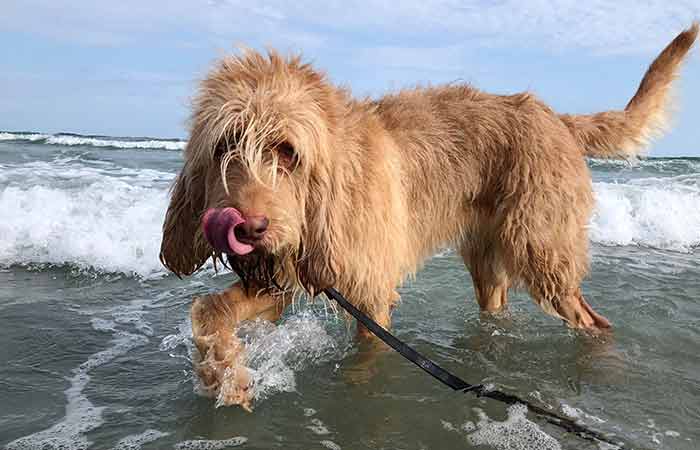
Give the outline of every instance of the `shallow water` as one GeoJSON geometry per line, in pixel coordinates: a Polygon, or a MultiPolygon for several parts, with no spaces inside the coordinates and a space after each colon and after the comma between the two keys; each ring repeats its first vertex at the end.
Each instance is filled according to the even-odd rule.
{"type": "MultiPolygon", "coordinates": [[[[165,274],[157,258],[168,186],[181,163],[178,143],[148,139],[148,148],[137,148],[143,140],[98,137],[55,140],[0,135],[0,343],[0,446],[13,449],[52,448],[78,449],[357,448],[440,449],[445,448],[582,449],[599,447],[565,433],[518,408],[449,391],[392,351],[376,353],[352,340],[353,330],[325,304],[297,305],[277,327],[255,322],[244,330],[253,347],[252,360],[258,387],[254,413],[216,405],[214,400],[199,396],[192,372],[188,308],[192,296],[225,288],[234,278],[207,269],[183,281],[165,274]]],[[[583,289],[590,303],[615,324],[614,335],[598,339],[575,333],[540,312],[524,293],[512,293],[510,312],[496,317],[479,315],[469,277],[451,250],[435,256],[414,281],[401,288],[402,302],[394,317],[394,333],[434,360],[472,383],[489,383],[532,400],[608,433],[636,448],[692,449],[699,448],[700,398],[700,257],[700,161],[693,159],[653,159],[636,164],[591,162],[597,201],[596,213],[591,222],[592,272],[583,289]]]]}

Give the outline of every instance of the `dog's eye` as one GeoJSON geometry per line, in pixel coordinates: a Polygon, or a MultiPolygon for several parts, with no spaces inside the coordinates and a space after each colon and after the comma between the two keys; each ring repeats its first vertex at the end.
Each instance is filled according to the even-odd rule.
{"type": "Polygon", "coordinates": [[[228,153],[228,146],[226,142],[222,140],[215,148],[213,154],[214,159],[216,160],[220,160],[227,151],[228,153]]]}
{"type": "Polygon", "coordinates": [[[279,161],[282,166],[288,169],[292,170],[297,166],[298,162],[298,157],[296,152],[293,146],[287,142],[283,142],[276,147],[277,152],[279,161]]]}
{"type": "Polygon", "coordinates": [[[219,142],[215,148],[213,154],[214,160],[220,160],[226,153],[235,149],[241,140],[241,132],[235,132],[234,134],[227,137],[223,137],[219,142]]]}

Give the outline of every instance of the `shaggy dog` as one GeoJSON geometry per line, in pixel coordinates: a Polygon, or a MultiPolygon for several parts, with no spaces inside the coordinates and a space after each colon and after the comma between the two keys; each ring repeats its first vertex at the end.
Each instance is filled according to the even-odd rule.
{"type": "Polygon", "coordinates": [[[222,60],[202,83],[192,109],[191,136],[184,153],[184,167],[175,182],[164,226],[161,261],[178,276],[192,274],[210,258],[230,266],[242,280],[224,292],[195,299],[192,308],[193,334],[203,360],[197,366],[204,385],[224,403],[250,407],[250,377],[244,366],[243,348],[232,332],[240,321],[257,317],[276,320],[290,301],[302,292],[314,295],[332,285],[382,326],[389,328],[392,309],[400,298],[395,289],[440,247],[451,246],[458,249],[472,277],[478,303],[483,311],[498,311],[506,306],[509,287],[525,287],[542,310],[575,328],[594,330],[610,327],[610,323],[590,307],[579,287],[588,267],[587,224],[593,207],[592,184],[585,157],[634,158],[649,139],[663,130],[667,93],[699,31],[697,23],[674,39],[651,65],[626,109],[589,115],[559,115],[530,93],[492,95],[462,84],[409,89],[374,100],[352,98],[349,92],[330,83],[324,75],[296,57],[285,58],[272,51],[265,56],[250,50],[222,60]]]}

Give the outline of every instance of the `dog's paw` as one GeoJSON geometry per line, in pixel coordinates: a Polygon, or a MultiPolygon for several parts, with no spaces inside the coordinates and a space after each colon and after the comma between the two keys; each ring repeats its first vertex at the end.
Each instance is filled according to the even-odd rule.
{"type": "Polygon", "coordinates": [[[224,372],[223,379],[220,385],[217,397],[217,406],[226,406],[239,405],[248,412],[252,412],[253,390],[253,384],[250,370],[246,366],[238,365],[239,366],[228,367],[224,372]]]}
{"type": "Polygon", "coordinates": [[[201,361],[195,364],[196,371],[200,379],[203,390],[209,396],[217,399],[216,406],[226,406],[239,405],[248,411],[252,410],[251,406],[253,398],[252,379],[249,369],[243,365],[244,357],[244,349],[243,344],[231,334],[223,337],[220,331],[211,335],[203,336],[195,336],[195,342],[201,357],[201,361]]]}

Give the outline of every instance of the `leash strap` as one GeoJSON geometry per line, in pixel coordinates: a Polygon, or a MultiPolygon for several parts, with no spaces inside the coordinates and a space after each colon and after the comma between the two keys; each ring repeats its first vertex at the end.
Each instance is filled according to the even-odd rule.
{"type": "Polygon", "coordinates": [[[557,414],[516,396],[496,390],[488,390],[482,385],[472,385],[441,367],[393,335],[353,305],[341,294],[335,289],[331,287],[324,290],[325,295],[329,298],[334,300],[345,310],[380,339],[407,359],[444,384],[456,391],[467,392],[472,392],[478,397],[486,397],[510,405],[519,403],[527,406],[530,411],[542,417],[549,423],[575,434],[584,439],[591,441],[598,441],[613,445],[620,450],[625,448],[623,443],[614,441],[602,433],[588,428],[568,418],[557,414]]]}
{"type": "Polygon", "coordinates": [[[345,299],[338,291],[333,288],[329,288],[325,290],[326,295],[334,300],[344,309],[380,339],[407,359],[444,384],[455,390],[472,390],[483,387],[481,385],[475,386],[470,385],[460,378],[452,374],[419,353],[411,347],[394,336],[385,329],[359,310],[345,299]]]}

